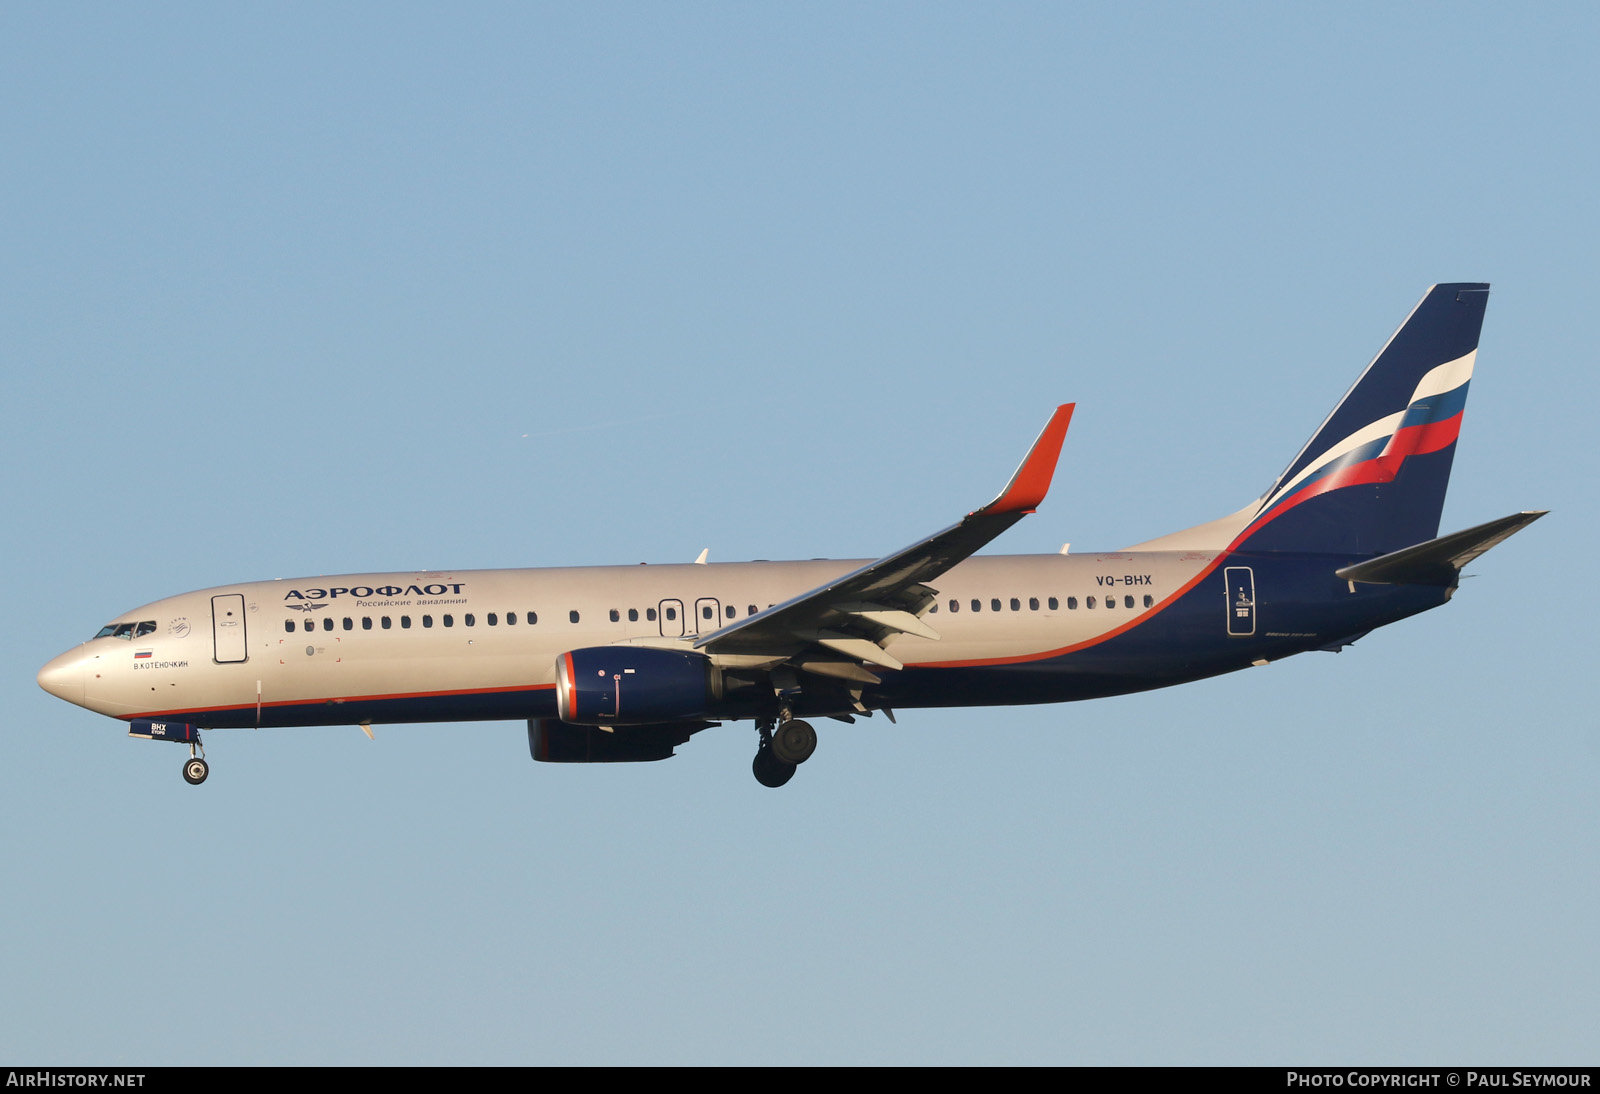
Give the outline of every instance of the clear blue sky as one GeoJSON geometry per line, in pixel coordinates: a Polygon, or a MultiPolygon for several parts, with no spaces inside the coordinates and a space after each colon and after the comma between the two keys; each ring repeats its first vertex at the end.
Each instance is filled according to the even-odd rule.
{"type": "Polygon", "coordinates": [[[0,505],[8,595],[0,766],[0,1060],[46,1063],[715,1062],[969,1063],[1594,1062],[1600,1018],[1600,730],[1594,713],[1597,226],[1597,17],[1592,5],[184,5],[9,4],[0,13],[0,505]],[[996,550],[1118,547],[1232,511],[1269,483],[1431,282],[1495,283],[1444,523],[1448,531],[1528,507],[1555,513],[1480,561],[1454,603],[1355,645],[1176,690],[1064,707],[905,713],[899,723],[825,724],[818,756],[780,793],[752,781],[747,727],[707,732],[667,764],[584,768],[533,765],[520,723],[214,734],[212,779],[197,791],[179,779],[180,754],[40,692],[37,667],[132,605],[225,581],[363,570],[481,567],[882,555],[991,497],[1057,401],[1080,403],[1051,499],[996,550]]]}

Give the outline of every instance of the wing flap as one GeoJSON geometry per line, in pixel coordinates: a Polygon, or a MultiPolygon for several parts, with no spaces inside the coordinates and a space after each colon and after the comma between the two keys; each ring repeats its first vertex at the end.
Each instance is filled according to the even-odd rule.
{"type": "Polygon", "coordinates": [[[936,641],[940,638],[939,633],[913,613],[904,610],[888,609],[872,604],[835,605],[835,610],[845,614],[852,621],[897,633],[909,634],[936,641]]]}
{"type": "Polygon", "coordinates": [[[831,631],[820,631],[803,636],[817,644],[853,659],[896,671],[904,668],[903,663],[884,651],[878,643],[866,638],[859,638],[831,631]]]}

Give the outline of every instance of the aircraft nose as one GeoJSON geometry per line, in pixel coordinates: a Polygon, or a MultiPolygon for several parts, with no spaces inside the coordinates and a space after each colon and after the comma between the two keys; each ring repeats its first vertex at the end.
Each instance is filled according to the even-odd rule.
{"type": "Polygon", "coordinates": [[[81,707],[85,703],[84,666],[82,658],[78,651],[71,651],[54,658],[37,673],[37,680],[42,689],[57,697],[81,707]]]}

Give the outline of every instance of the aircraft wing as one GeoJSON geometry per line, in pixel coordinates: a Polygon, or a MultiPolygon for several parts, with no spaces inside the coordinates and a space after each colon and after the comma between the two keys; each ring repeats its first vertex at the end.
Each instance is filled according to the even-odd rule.
{"type": "Polygon", "coordinates": [[[861,663],[897,670],[904,666],[882,648],[889,639],[903,633],[936,640],[939,635],[920,618],[935,601],[935,591],[925,585],[969,557],[1037,508],[1047,494],[1075,403],[1059,406],[1000,495],[956,524],[815,589],[698,639],[694,647],[714,655],[792,662],[802,670],[867,683],[879,682],[861,663]]]}

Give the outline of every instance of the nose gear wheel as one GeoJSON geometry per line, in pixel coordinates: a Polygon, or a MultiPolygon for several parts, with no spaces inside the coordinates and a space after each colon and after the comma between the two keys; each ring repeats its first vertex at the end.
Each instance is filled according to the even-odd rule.
{"type": "Polygon", "coordinates": [[[205,781],[209,773],[209,766],[203,755],[203,749],[196,743],[192,743],[190,749],[191,755],[183,764],[182,772],[184,780],[192,785],[199,785],[205,781]]]}

